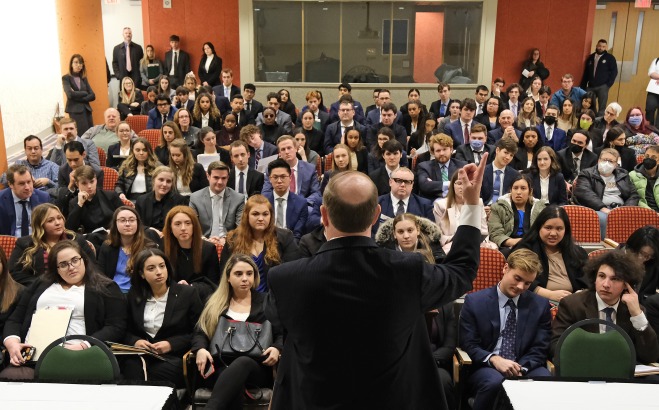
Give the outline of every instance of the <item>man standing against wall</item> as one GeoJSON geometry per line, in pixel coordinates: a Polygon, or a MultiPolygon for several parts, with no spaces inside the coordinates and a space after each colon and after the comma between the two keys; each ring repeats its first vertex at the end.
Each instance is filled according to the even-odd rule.
{"type": "Polygon", "coordinates": [[[141,84],[141,78],[139,68],[140,61],[144,55],[142,47],[138,44],[132,42],[132,29],[126,26],[123,30],[123,42],[114,47],[112,65],[115,77],[121,82],[122,79],[127,76],[132,78],[135,84],[141,84]]]}
{"type": "Polygon", "coordinates": [[[596,94],[597,98],[598,116],[603,116],[607,104],[609,88],[614,84],[618,74],[617,63],[615,57],[607,52],[608,42],[604,39],[600,39],[597,44],[595,52],[586,59],[584,73],[582,80],[581,87],[596,94]]]}

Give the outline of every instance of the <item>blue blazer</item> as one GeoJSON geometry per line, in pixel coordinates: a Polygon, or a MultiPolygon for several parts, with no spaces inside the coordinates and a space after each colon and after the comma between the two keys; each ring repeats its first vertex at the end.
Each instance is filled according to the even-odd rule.
{"type": "Polygon", "coordinates": [[[554,126],[552,134],[552,141],[547,141],[544,124],[539,124],[536,128],[542,140],[544,146],[549,146],[556,152],[568,147],[567,135],[565,131],[554,126]]]}
{"type": "MultiPolygon", "coordinates": [[[[433,211],[433,203],[429,200],[415,194],[411,194],[408,204],[407,212],[422,217],[432,220],[434,220],[433,211]]],[[[390,193],[387,193],[378,197],[378,202],[381,207],[381,214],[391,218],[395,218],[395,208],[392,202],[390,193]]]]}
{"type": "MultiPolygon", "coordinates": [[[[286,224],[288,229],[292,231],[297,242],[305,233],[307,220],[309,215],[305,198],[290,192],[289,193],[286,211],[286,224]]],[[[263,195],[270,201],[273,207],[273,214],[276,214],[276,210],[274,202],[274,196],[272,192],[263,195]]]]}
{"type": "MultiPolygon", "coordinates": [[[[496,286],[467,295],[460,316],[459,336],[460,347],[468,353],[476,366],[487,366],[486,357],[491,354],[495,347],[500,333],[500,316],[496,286]]],[[[551,334],[551,320],[550,305],[548,301],[530,291],[525,291],[520,296],[517,303],[516,362],[530,371],[545,365],[548,357],[551,334]]]]}
{"type": "MultiPolygon", "coordinates": [[[[417,169],[418,183],[419,190],[422,196],[431,200],[443,197],[443,182],[439,165],[436,159],[431,159],[430,161],[426,161],[419,164],[417,169]]],[[[450,159],[448,165],[448,176],[449,180],[455,172],[468,163],[455,159],[450,159]]]]}
{"type": "MultiPolygon", "coordinates": [[[[14,205],[14,201],[11,188],[7,188],[0,191],[0,216],[0,234],[3,235],[15,236],[16,226],[16,214],[14,205]]],[[[46,192],[34,189],[32,195],[29,200],[31,209],[34,210],[35,207],[43,203],[50,202],[50,195],[46,192]]]]}
{"type": "MultiPolygon", "coordinates": [[[[163,124],[162,121],[162,116],[156,107],[150,110],[148,114],[147,129],[161,129],[163,124]]],[[[174,113],[178,110],[172,105],[170,108],[167,118],[168,121],[173,121],[174,113]]]]}
{"type": "MultiPolygon", "coordinates": [[[[297,194],[307,199],[308,206],[311,208],[317,203],[322,202],[322,197],[320,193],[320,184],[319,184],[315,166],[304,161],[298,160],[297,184],[299,187],[299,193],[297,194]]],[[[262,192],[263,196],[268,196],[265,194],[272,194],[273,189],[268,177],[266,175],[262,192]]]]}
{"type": "MultiPolygon", "coordinates": [[[[264,144],[261,156],[261,158],[265,158],[277,154],[278,150],[276,146],[264,140],[264,144]]],[[[250,156],[248,160],[248,165],[250,169],[256,169],[255,162],[255,149],[250,146],[249,148],[250,152],[250,156]]]]}
{"type": "MultiPolygon", "coordinates": [[[[463,133],[463,130],[459,119],[446,125],[445,129],[445,133],[450,136],[451,136],[454,142],[454,147],[456,147],[465,144],[463,133]]],[[[472,119],[472,126],[475,121],[472,119]]]]}
{"type": "MultiPolygon", "coordinates": [[[[363,124],[365,121],[364,111],[362,106],[360,102],[353,100],[354,112],[354,121],[359,122],[357,123],[363,124]]],[[[339,122],[338,112],[339,108],[339,103],[338,101],[331,104],[329,114],[329,123],[339,122]]]]}
{"type": "MultiPolygon", "coordinates": [[[[495,145],[497,141],[501,139],[503,135],[504,130],[500,127],[497,127],[487,133],[487,139],[486,143],[488,144],[495,145]]],[[[519,140],[520,139],[521,139],[522,132],[520,130],[516,129],[515,128],[515,132],[519,140]]]]}
{"type": "MultiPolygon", "coordinates": [[[[494,172],[492,163],[489,163],[486,168],[484,174],[480,197],[483,201],[484,205],[489,205],[492,199],[493,193],[494,172]]],[[[518,175],[518,171],[510,166],[506,166],[504,173],[504,185],[500,194],[501,197],[510,190],[512,184],[512,180],[518,175]]]]}

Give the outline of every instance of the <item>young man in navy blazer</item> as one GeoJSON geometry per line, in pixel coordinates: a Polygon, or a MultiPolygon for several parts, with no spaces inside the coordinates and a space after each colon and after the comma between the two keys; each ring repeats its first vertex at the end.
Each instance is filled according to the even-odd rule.
{"type": "Polygon", "coordinates": [[[551,315],[549,301],[527,290],[542,268],[541,262],[535,253],[527,249],[519,249],[510,254],[504,267],[502,279],[496,286],[467,295],[460,316],[460,346],[472,359],[473,369],[467,379],[468,386],[475,397],[473,410],[491,409],[503,380],[512,377],[547,377],[552,375],[544,366],[548,357],[551,334],[551,315]]]}
{"type": "Polygon", "coordinates": [[[263,194],[269,200],[273,207],[273,214],[271,217],[275,218],[275,223],[278,228],[287,228],[293,232],[296,241],[299,241],[305,231],[308,215],[307,202],[305,198],[290,191],[291,179],[291,167],[287,162],[280,158],[273,161],[268,164],[268,179],[274,190],[263,194]]]}
{"type": "Polygon", "coordinates": [[[7,179],[9,187],[0,192],[0,230],[0,234],[18,237],[26,236],[32,233],[30,221],[32,212],[35,207],[50,200],[50,195],[46,192],[34,189],[33,182],[33,178],[26,165],[14,165],[10,166],[7,172],[7,179]]]}
{"type": "Polygon", "coordinates": [[[451,154],[453,150],[453,139],[449,136],[445,134],[438,134],[432,136],[429,141],[429,145],[430,151],[434,158],[428,161],[423,162],[418,165],[417,174],[420,194],[424,197],[433,201],[439,198],[444,198],[448,192],[449,182],[453,174],[459,169],[466,165],[466,162],[451,158],[451,154]]]}
{"type": "Polygon", "coordinates": [[[486,211],[489,212],[489,206],[497,200],[501,196],[508,192],[512,184],[512,181],[519,172],[509,165],[516,153],[518,148],[517,142],[511,138],[505,137],[496,142],[495,159],[486,167],[481,191],[481,197],[486,207],[486,211]],[[495,190],[497,175],[496,171],[502,171],[499,175],[499,189],[495,190]]]}
{"type": "Polygon", "coordinates": [[[557,122],[559,110],[557,106],[549,105],[545,112],[545,116],[543,120],[543,123],[536,126],[542,140],[542,145],[551,147],[556,152],[557,152],[567,147],[567,135],[565,131],[557,128],[557,122]]]}

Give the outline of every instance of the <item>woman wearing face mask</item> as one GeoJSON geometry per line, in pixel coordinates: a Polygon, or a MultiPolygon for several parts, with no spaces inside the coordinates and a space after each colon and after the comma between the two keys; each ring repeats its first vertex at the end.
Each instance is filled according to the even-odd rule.
{"type": "Polygon", "coordinates": [[[637,164],[635,151],[626,146],[627,139],[623,129],[624,125],[618,125],[620,126],[613,127],[607,134],[604,140],[602,147],[594,152],[599,155],[604,148],[612,148],[618,152],[618,156],[617,165],[622,167],[625,170],[629,172],[633,170],[637,164]]]}
{"type": "Polygon", "coordinates": [[[630,178],[636,189],[640,197],[639,206],[651,209],[659,213],[659,187],[657,169],[658,171],[657,163],[659,159],[659,146],[649,146],[645,153],[642,163],[637,165],[630,174],[630,178]]]}
{"type": "Polygon", "coordinates": [[[560,168],[556,154],[552,148],[544,146],[539,149],[534,157],[531,165],[528,171],[533,184],[533,193],[535,198],[540,199],[554,205],[567,205],[567,195],[566,182],[560,168]]]}
{"type": "Polygon", "coordinates": [[[626,121],[624,126],[625,134],[627,138],[626,142],[626,146],[634,151],[635,155],[643,155],[648,146],[659,144],[659,131],[653,126],[647,123],[645,116],[641,108],[637,106],[630,109],[627,114],[626,121]]]}
{"type": "Polygon", "coordinates": [[[617,102],[613,102],[608,104],[605,110],[603,117],[599,117],[594,120],[591,129],[590,127],[591,139],[591,144],[589,144],[589,149],[593,151],[602,146],[605,136],[611,128],[619,124],[617,119],[623,109],[617,102]]]}
{"type": "Polygon", "coordinates": [[[579,116],[579,121],[576,127],[573,128],[567,131],[567,141],[571,141],[572,136],[575,132],[582,131],[589,131],[592,127],[595,118],[595,112],[591,110],[583,110],[579,116]]]}
{"type": "Polygon", "coordinates": [[[503,254],[510,253],[510,249],[520,242],[525,233],[530,229],[537,217],[546,205],[545,201],[536,199],[533,195],[532,182],[528,176],[521,174],[514,178],[509,193],[500,197],[491,207],[488,223],[490,238],[494,243],[498,245],[503,254]]]}
{"type": "MultiPolygon", "coordinates": [[[[601,239],[604,239],[605,230],[608,213],[613,209],[620,206],[637,206],[640,198],[631,180],[627,171],[618,166],[619,154],[617,150],[610,148],[605,148],[600,153],[597,166],[583,170],[579,175],[574,191],[573,196],[577,204],[585,206],[597,211],[600,222],[601,239]]],[[[609,135],[616,129],[610,130],[609,135]]]]}
{"type": "Polygon", "coordinates": [[[542,142],[540,139],[539,133],[535,127],[525,129],[519,142],[520,148],[515,155],[512,166],[516,169],[520,171],[528,169],[531,166],[533,159],[538,151],[542,146],[542,142]]]}

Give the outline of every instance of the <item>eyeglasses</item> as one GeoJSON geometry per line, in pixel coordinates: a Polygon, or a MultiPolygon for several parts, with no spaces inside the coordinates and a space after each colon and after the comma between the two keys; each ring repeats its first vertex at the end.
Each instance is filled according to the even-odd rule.
{"type": "Polygon", "coordinates": [[[270,179],[277,181],[281,181],[290,178],[290,175],[270,175],[270,179]]]}
{"type": "Polygon", "coordinates": [[[400,185],[412,185],[414,181],[412,180],[408,180],[400,178],[392,178],[392,180],[396,183],[400,185]]]}
{"type": "Polygon", "coordinates": [[[73,257],[72,259],[68,261],[64,261],[57,264],[57,269],[60,271],[64,271],[68,269],[71,267],[76,268],[80,266],[82,259],[81,257],[73,257]]]}
{"type": "Polygon", "coordinates": [[[160,107],[168,106],[170,104],[166,103],[158,103],[157,106],[160,107]]]}
{"type": "Polygon", "coordinates": [[[615,112],[607,111],[605,111],[605,114],[611,116],[615,116],[616,114],[615,112]]]}
{"type": "Polygon", "coordinates": [[[615,160],[600,159],[600,162],[612,164],[617,164],[617,161],[615,160]]]}
{"type": "Polygon", "coordinates": [[[117,223],[120,224],[125,224],[127,223],[132,224],[137,222],[137,219],[135,218],[119,218],[121,219],[117,219],[117,223]]]}

